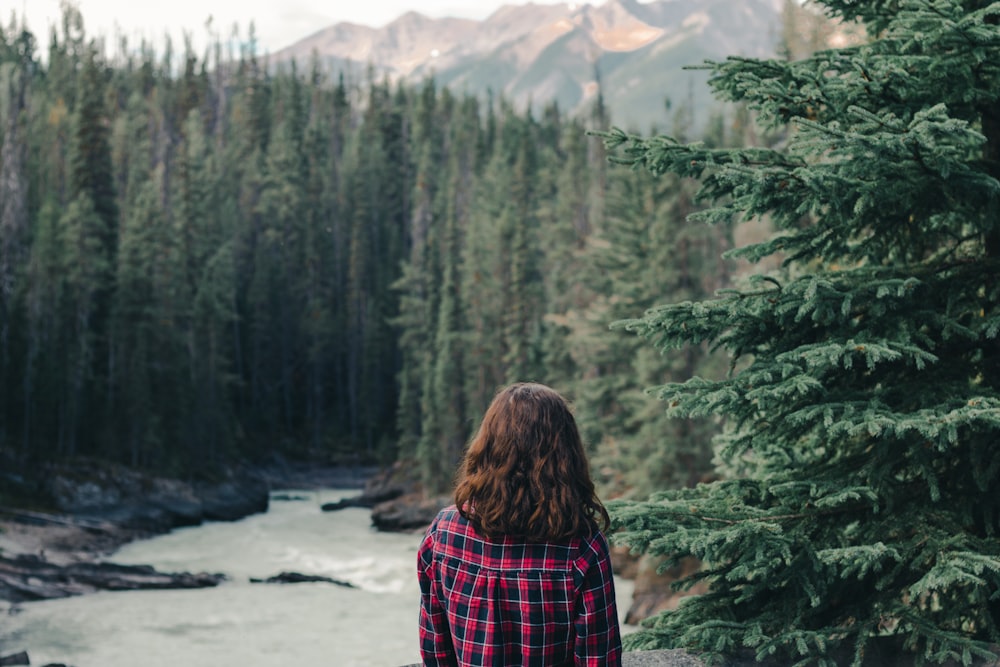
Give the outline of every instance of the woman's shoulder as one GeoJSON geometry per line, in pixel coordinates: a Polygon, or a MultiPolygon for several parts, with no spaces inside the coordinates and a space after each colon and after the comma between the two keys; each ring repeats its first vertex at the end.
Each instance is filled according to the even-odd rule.
{"type": "Polygon", "coordinates": [[[578,566],[584,569],[596,563],[610,559],[610,548],[609,543],[601,530],[594,530],[591,534],[579,540],[579,545],[577,562],[578,566]]]}
{"type": "Polygon", "coordinates": [[[457,526],[465,527],[468,523],[454,504],[440,510],[433,521],[431,526],[431,530],[454,530],[457,526]]]}
{"type": "Polygon", "coordinates": [[[483,551],[483,547],[473,546],[485,540],[476,532],[475,528],[456,506],[452,505],[440,510],[428,530],[428,537],[434,541],[436,551],[443,553],[462,552],[468,549],[483,551]]]}

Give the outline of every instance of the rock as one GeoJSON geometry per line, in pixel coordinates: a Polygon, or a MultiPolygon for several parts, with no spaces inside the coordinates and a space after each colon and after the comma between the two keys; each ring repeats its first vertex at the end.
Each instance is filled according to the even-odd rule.
{"type": "Polygon", "coordinates": [[[197,525],[206,520],[233,520],[267,510],[270,490],[266,480],[247,469],[230,469],[220,481],[190,483],[179,480],[154,477],[119,465],[81,461],[72,466],[51,466],[46,479],[46,489],[57,509],[68,514],[113,523],[120,527],[148,534],[162,533],[177,527],[197,525]]]}
{"type": "Polygon", "coordinates": [[[360,495],[340,499],[336,502],[326,503],[321,506],[321,510],[325,512],[357,507],[364,508],[372,508],[381,503],[393,500],[402,496],[406,491],[405,487],[399,486],[391,487],[362,492],[360,495]]]}
{"type": "MultiPolygon", "coordinates": [[[[22,651],[19,653],[0,657],[0,667],[26,666],[30,664],[30,660],[26,651],[22,651]]],[[[63,663],[49,663],[41,667],[70,667],[63,663]]]]}
{"type": "Polygon", "coordinates": [[[307,575],[295,572],[290,572],[286,571],[274,576],[265,579],[255,578],[250,578],[250,583],[277,583],[281,584],[300,583],[311,583],[315,582],[330,583],[340,586],[350,588],[355,588],[355,586],[349,582],[318,575],[307,575]]]}
{"type": "Polygon", "coordinates": [[[380,504],[414,493],[419,489],[416,480],[411,477],[412,470],[398,462],[391,466],[383,469],[369,476],[360,495],[341,499],[332,503],[327,503],[322,506],[322,511],[334,511],[352,507],[373,508],[380,504]]]}
{"type": "Polygon", "coordinates": [[[707,592],[707,584],[700,582],[690,589],[677,591],[670,588],[673,583],[698,571],[701,566],[700,561],[692,558],[685,559],[678,566],[670,568],[659,574],[656,572],[663,559],[643,555],[638,561],[634,576],[634,588],[632,602],[624,621],[629,624],[636,624],[662,611],[675,609],[684,597],[707,592]]]}
{"type": "Polygon", "coordinates": [[[44,554],[49,562],[62,563],[91,559],[98,554],[109,553],[137,537],[136,531],[124,528],[112,522],[76,516],[2,507],[0,511],[0,553],[12,557],[21,554],[44,554]]]}
{"type": "Polygon", "coordinates": [[[284,493],[272,493],[270,498],[272,501],[293,502],[298,502],[310,500],[308,496],[300,494],[284,493]]]}
{"type": "Polygon", "coordinates": [[[675,649],[671,650],[660,650],[633,652],[626,652],[623,656],[622,667],[704,667],[705,663],[696,657],[682,650],[675,649]]]}
{"type": "Polygon", "coordinates": [[[269,503],[269,489],[265,481],[252,477],[238,478],[234,476],[227,480],[216,484],[201,483],[195,486],[196,495],[201,499],[203,517],[207,520],[232,521],[257,513],[267,511],[269,503]]]}
{"type": "Polygon", "coordinates": [[[290,461],[278,454],[273,453],[255,469],[255,475],[267,482],[271,489],[317,490],[338,489],[363,489],[368,480],[378,473],[378,467],[353,464],[332,464],[324,460],[290,461]]]}
{"type": "Polygon", "coordinates": [[[641,555],[632,554],[630,548],[626,546],[611,546],[610,551],[613,573],[622,578],[630,580],[634,580],[638,573],[639,563],[641,555]]]}
{"type": "Polygon", "coordinates": [[[399,532],[424,529],[430,524],[441,509],[451,504],[452,500],[450,496],[438,496],[430,498],[424,498],[422,494],[413,493],[404,495],[396,499],[378,504],[372,509],[372,525],[381,531],[392,532],[399,532]]]}
{"type": "Polygon", "coordinates": [[[380,471],[368,480],[361,495],[322,506],[324,511],[330,511],[347,507],[372,507],[371,517],[373,526],[380,531],[399,532],[424,529],[432,522],[438,511],[452,502],[451,496],[426,497],[414,475],[414,468],[398,461],[391,466],[380,471]]]}
{"type": "Polygon", "coordinates": [[[6,667],[30,665],[30,661],[26,651],[22,651],[18,653],[5,656],[0,656],[0,666],[6,667]]]}
{"type": "Polygon", "coordinates": [[[174,589],[213,587],[226,579],[223,574],[196,573],[162,573],[149,566],[80,562],[61,565],[50,563],[37,556],[21,555],[15,558],[0,557],[0,599],[16,602],[62,598],[102,590],[174,589]]]}

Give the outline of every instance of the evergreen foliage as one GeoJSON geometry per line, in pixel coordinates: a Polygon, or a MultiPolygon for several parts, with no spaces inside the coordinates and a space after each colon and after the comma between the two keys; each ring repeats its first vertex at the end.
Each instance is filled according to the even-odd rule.
{"type": "Polygon", "coordinates": [[[773,238],[736,249],[729,256],[755,261],[778,256],[783,265],[713,299],[684,301],[657,307],[621,324],[665,352],[705,344],[730,353],[730,373],[662,385],[654,390],[675,417],[723,415],[728,427],[718,451],[722,480],[613,506],[623,542],[673,563],[688,555],[701,559],[705,566],[684,584],[707,580],[710,591],[657,618],[631,640],[632,647],[684,647],[718,656],[748,649],[759,658],[779,653],[798,664],[860,663],[883,642],[931,663],[992,657],[1000,640],[1000,372],[1000,16],[1000,3],[977,0],[821,0],[830,16],[860,21],[871,41],[790,61],[735,59],[710,64],[714,88],[725,98],[746,103],[773,130],[792,124],[784,149],[725,149],[610,131],[604,137],[616,160],[659,174],[701,179],[699,196],[715,206],[690,216],[694,224],[769,218],[778,231],[773,238]]]}
{"type": "MultiPolygon", "coordinates": [[[[649,402],[646,386],[690,377],[695,372],[714,373],[723,359],[709,354],[705,346],[689,346],[679,355],[664,355],[634,337],[606,334],[607,324],[653,307],[667,294],[678,300],[703,300],[727,284],[734,264],[720,257],[731,243],[729,226],[687,225],[684,220],[694,209],[695,181],[676,177],[660,178],[637,171],[630,180],[616,177],[609,182],[607,217],[602,227],[592,238],[587,257],[604,282],[583,314],[590,327],[578,327],[576,335],[588,339],[593,362],[600,364],[601,373],[584,381],[582,427],[589,441],[600,443],[592,456],[610,490],[633,497],[646,497],[654,490],[692,486],[711,475],[711,441],[718,428],[715,421],[704,417],[670,420],[659,401],[649,402]]],[[[722,130],[704,140],[716,146],[729,143],[722,130]]],[[[680,115],[673,129],[684,133],[688,128],[680,115]]]]}
{"type": "Polygon", "coordinates": [[[607,323],[668,294],[696,300],[728,280],[717,254],[730,244],[725,226],[686,231],[676,223],[694,207],[690,180],[634,180],[630,170],[610,168],[600,143],[585,133],[610,124],[599,94],[589,117],[572,119],[551,104],[533,113],[517,110],[503,96],[483,100],[439,88],[432,79],[415,88],[326,70],[319,62],[274,66],[255,53],[253,37],[210,46],[203,54],[122,41],[113,56],[85,33],[79,12],[69,4],[44,63],[36,57],[31,33],[0,30],[0,198],[0,449],[13,451],[22,472],[38,474],[51,461],[78,456],[110,460],[166,474],[208,474],[235,460],[314,455],[342,463],[399,461],[431,491],[447,491],[463,445],[498,387],[516,379],[554,384],[575,402],[608,493],[642,495],[656,487],[691,483],[707,470],[715,422],[701,420],[674,430],[643,386],[716,363],[700,350],[679,364],[656,355],[607,323]],[[624,207],[633,193],[641,203],[624,207]]]}

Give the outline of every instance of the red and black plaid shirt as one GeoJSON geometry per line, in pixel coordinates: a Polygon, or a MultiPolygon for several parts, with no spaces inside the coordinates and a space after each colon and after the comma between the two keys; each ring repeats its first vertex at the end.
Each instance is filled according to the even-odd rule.
{"type": "Polygon", "coordinates": [[[424,666],[477,667],[552,667],[557,666],[618,667],[621,663],[621,643],[607,540],[599,531],[589,538],[575,538],[556,543],[525,543],[509,538],[493,541],[480,536],[453,505],[437,515],[421,545],[418,554],[418,575],[421,591],[420,628],[421,653],[424,666]]]}

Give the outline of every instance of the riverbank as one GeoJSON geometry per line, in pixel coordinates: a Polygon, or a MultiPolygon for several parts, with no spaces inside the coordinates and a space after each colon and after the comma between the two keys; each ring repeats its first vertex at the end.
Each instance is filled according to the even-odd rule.
{"type": "Polygon", "coordinates": [[[192,482],[154,477],[123,468],[84,464],[53,470],[44,485],[52,506],[44,509],[0,506],[0,601],[13,603],[78,595],[100,590],[119,590],[139,588],[188,588],[214,585],[224,578],[214,573],[158,572],[145,569],[126,570],[104,562],[108,556],[130,542],[168,533],[176,528],[201,524],[207,521],[230,521],[267,511],[272,491],[284,489],[312,490],[334,488],[361,489],[377,470],[367,467],[338,467],[280,462],[268,466],[235,468],[213,482],[192,482]]]}
{"type": "Polygon", "coordinates": [[[44,509],[0,506],[0,555],[10,557],[33,555],[58,564],[90,562],[107,555],[133,540],[154,536],[185,525],[196,525],[209,520],[233,520],[267,510],[270,492],[283,489],[311,490],[333,488],[360,489],[378,470],[372,466],[318,466],[313,464],[280,462],[265,466],[236,468],[224,478],[215,482],[186,482],[149,476],[124,468],[75,467],[55,471],[46,486],[54,507],[44,509]]]}
{"type": "MultiPolygon", "coordinates": [[[[197,486],[174,480],[138,477],[134,470],[88,470],[77,465],[69,474],[58,475],[50,485],[55,491],[55,503],[69,512],[44,512],[0,507],[0,601],[25,594],[10,591],[40,573],[33,564],[9,562],[22,557],[35,558],[52,565],[66,566],[81,563],[98,563],[130,542],[163,534],[181,526],[196,525],[206,520],[231,520],[266,510],[273,490],[358,489],[358,496],[323,505],[324,512],[351,507],[369,508],[372,524],[380,532],[419,532],[430,523],[437,511],[452,500],[448,496],[425,498],[400,465],[388,468],[329,466],[301,463],[278,462],[266,467],[243,468],[213,486],[202,484],[197,486]],[[3,579],[8,578],[6,590],[3,579]]],[[[643,563],[623,549],[614,550],[615,572],[630,584],[627,622],[635,623],[660,609],[675,606],[678,593],[670,590],[669,584],[675,577],[655,575],[655,567],[643,563]]],[[[179,576],[178,584],[188,581],[179,576]]]]}
{"type": "MultiPolygon", "coordinates": [[[[139,542],[127,548],[146,547],[141,553],[121,562],[152,563],[158,568],[202,568],[231,574],[230,585],[175,596],[170,592],[116,596],[94,595],[37,606],[0,603],[0,610],[15,641],[4,642],[0,632],[0,655],[28,650],[33,664],[128,665],[136,654],[148,652],[197,667],[225,664],[265,665],[258,649],[263,646],[294,664],[316,664],[332,655],[342,658],[341,664],[402,665],[416,643],[413,621],[415,593],[412,572],[414,536],[396,536],[370,530],[370,516],[354,509],[339,517],[320,513],[322,500],[337,500],[324,494],[290,494],[284,503],[275,493],[271,510],[236,526],[218,523],[176,536],[187,540],[186,547],[169,546],[167,542],[139,542]],[[355,586],[240,586],[253,576],[267,576],[289,567],[287,557],[304,572],[322,572],[355,586]],[[351,663],[348,652],[363,656],[386,643],[380,634],[375,640],[366,639],[371,628],[402,628],[406,632],[397,640],[402,657],[351,663]],[[44,615],[33,638],[13,626],[36,614],[44,615]],[[230,564],[199,560],[204,553],[240,559],[230,564]],[[81,648],[63,643],[65,639],[97,638],[81,648]],[[310,541],[301,544],[284,530],[305,520],[295,535],[310,541]],[[224,549],[207,533],[227,533],[224,549]],[[260,559],[268,553],[274,557],[248,566],[243,559],[260,559]],[[235,629],[235,638],[222,645],[224,633],[235,629]],[[341,629],[337,639],[328,639],[332,626],[341,629]],[[198,555],[198,560],[177,560],[184,553],[198,555]],[[253,628],[254,641],[246,642],[246,627],[253,628]],[[178,661],[178,637],[186,652],[178,661]],[[131,656],[114,663],[108,655],[131,656]],[[55,640],[47,638],[54,632],[65,633],[55,640]],[[386,559],[394,570],[384,571],[386,559]],[[146,642],[160,642],[151,650],[146,642]],[[305,638],[290,642],[287,636],[305,638]],[[288,630],[293,619],[295,632],[288,630]],[[131,626],[132,619],[144,619],[131,626]]],[[[113,542],[130,536],[102,534],[92,526],[28,523],[0,516],[0,544],[6,554],[44,555],[46,559],[74,561],[105,558],[113,542]]],[[[703,660],[680,650],[626,653],[624,667],[704,667],[703,660]]],[[[874,643],[864,667],[912,667],[915,661],[896,646],[874,643]]],[[[289,486],[277,481],[272,490],[345,488],[345,479],[336,470],[310,487],[312,472],[289,486]]],[[[788,667],[780,662],[758,663],[746,658],[727,661],[724,667],[788,667]]],[[[1000,667],[997,663],[979,661],[975,667],[1000,667]]]]}
{"type": "Polygon", "coordinates": [[[192,590],[160,590],[86,594],[38,603],[1,603],[0,614],[0,654],[28,651],[32,664],[63,663],[80,667],[129,667],[139,655],[145,667],[242,665],[260,667],[272,664],[336,664],[345,667],[387,667],[408,663],[417,645],[415,617],[419,594],[413,567],[420,536],[411,533],[395,534],[372,530],[369,511],[356,508],[333,514],[320,511],[320,505],[358,491],[326,488],[272,494],[269,510],[234,522],[214,521],[131,542],[104,559],[122,565],[148,565],[162,572],[224,573],[228,579],[218,586],[192,590]],[[315,583],[262,583],[287,571],[324,579],[315,583]]]}

